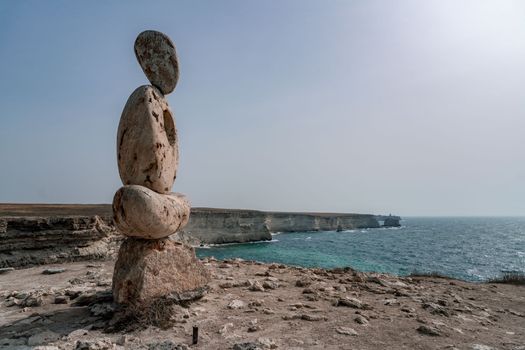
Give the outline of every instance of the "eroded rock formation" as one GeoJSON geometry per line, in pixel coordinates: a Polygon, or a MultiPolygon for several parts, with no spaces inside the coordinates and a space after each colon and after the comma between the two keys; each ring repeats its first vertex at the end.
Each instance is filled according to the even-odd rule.
{"type": "MultiPolygon", "coordinates": [[[[50,205],[0,204],[0,267],[19,267],[50,263],[70,261],[113,258],[124,236],[118,233],[115,226],[110,205],[50,205]]],[[[271,232],[323,231],[344,230],[379,227],[384,217],[364,214],[309,213],[270,212],[251,210],[208,208],[192,208],[189,221],[184,228],[168,238],[194,245],[253,242],[272,239],[271,232]]]]}
{"type": "Polygon", "coordinates": [[[70,216],[66,217],[6,217],[0,218],[0,267],[18,267],[54,263],[67,261],[104,259],[114,255],[120,244],[120,240],[110,217],[102,217],[95,215],[87,217],[70,216]]]}

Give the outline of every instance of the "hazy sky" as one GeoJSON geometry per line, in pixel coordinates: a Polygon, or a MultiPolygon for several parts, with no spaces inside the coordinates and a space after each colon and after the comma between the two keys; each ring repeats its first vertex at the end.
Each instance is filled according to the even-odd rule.
{"type": "Polygon", "coordinates": [[[289,210],[390,213],[405,215],[525,215],[525,2],[504,0],[364,1],[14,1],[0,0],[0,202],[109,203],[120,184],[116,162],[116,128],[126,100],[136,87],[148,83],[133,54],[133,40],[142,30],[153,29],[167,33],[177,45],[181,70],[179,86],[168,98],[175,115],[180,138],[181,161],[174,191],[187,193],[194,206],[289,210]]]}

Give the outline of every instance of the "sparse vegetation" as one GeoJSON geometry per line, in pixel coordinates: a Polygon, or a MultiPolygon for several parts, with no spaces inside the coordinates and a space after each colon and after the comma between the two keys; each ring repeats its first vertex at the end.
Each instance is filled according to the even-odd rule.
{"type": "Polygon", "coordinates": [[[502,276],[494,278],[490,280],[489,279],[489,283],[512,284],[515,285],[525,285],[525,273],[516,271],[507,271],[509,272],[504,272],[502,276]]]}
{"type": "Polygon", "coordinates": [[[453,278],[442,274],[436,271],[428,272],[414,271],[407,276],[409,277],[428,277],[446,279],[453,279],[453,278]]]}
{"type": "Polygon", "coordinates": [[[128,305],[120,309],[114,316],[112,322],[112,328],[106,331],[133,331],[147,328],[149,326],[154,326],[164,330],[172,327],[180,313],[181,306],[175,304],[173,301],[164,299],[158,299],[148,305],[128,305]]]}

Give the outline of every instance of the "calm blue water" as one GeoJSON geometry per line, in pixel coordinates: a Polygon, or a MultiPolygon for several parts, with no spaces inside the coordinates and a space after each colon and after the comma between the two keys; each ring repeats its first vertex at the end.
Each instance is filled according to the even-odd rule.
{"type": "Polygon", "coordinates": [[[442,274],[469,281],[482,281],[499,275],[506,270],[525,272],[525,218],[407,218],[403,220],[401,228],[388,228],[357,230],[341,232],[320,232],[286,233],[275,235],[273,242],[239,244],[196,249],[200,257],[213,256],[219,259],[239,257],[245,259],[266,262],[274,262],[307,267],[323,267],[328,268],[349,266],[362,271],[372,271],[406,275],[412,272],[438,272],[442,274]]]}

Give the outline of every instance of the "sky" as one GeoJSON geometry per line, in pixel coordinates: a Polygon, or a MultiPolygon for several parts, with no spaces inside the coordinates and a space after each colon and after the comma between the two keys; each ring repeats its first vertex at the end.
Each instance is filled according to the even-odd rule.
{"type": "Polygon", "coordinates": [[[0,1],[0,202],[39,203],[109,203],[120,185],[116,159],[116,132],[122,109],[134,88],[148,83],[134,56],[133,41],[142,30],[153,29],[166,33],[176,44],[181,72],[178,88],[167,97],[174,113],[180,141],[180,165],[173,191],[185,193],[194,206],[295,211],[347,212],[407,215],[525,215],[525,2],[501,0],[326,1],[294,0],[266,1],[0,1]]]}

